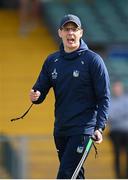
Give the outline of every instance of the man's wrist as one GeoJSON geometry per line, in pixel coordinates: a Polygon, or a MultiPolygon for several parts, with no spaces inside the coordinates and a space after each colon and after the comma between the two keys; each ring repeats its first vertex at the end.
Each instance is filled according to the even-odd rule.
{"type": "Polygon", "coordinates": [[[96,130],[97,130],[102,134],[103,133],[103,129],[101,128],[96,128],[96,130]]]}
{"type": "Polygon", "coordinates": [[[101,133],[102,134],[105,129],[106,125],[105,123],[103,127],[99,127],[98,124],[95,128],[95,130],[99,130],[101,133]]]}

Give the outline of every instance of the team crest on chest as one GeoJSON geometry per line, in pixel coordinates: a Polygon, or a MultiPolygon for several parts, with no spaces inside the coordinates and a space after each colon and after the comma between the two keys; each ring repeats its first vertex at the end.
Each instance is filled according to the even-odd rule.
{"type": "Polygon", "coordinates": [[[78,70],[74,70],[73,73],[73,77],[79,77],[79,71],[78,70]]]}

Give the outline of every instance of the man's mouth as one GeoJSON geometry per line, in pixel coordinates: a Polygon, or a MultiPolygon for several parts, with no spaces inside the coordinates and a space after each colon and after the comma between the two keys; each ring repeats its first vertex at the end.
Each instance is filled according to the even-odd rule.
{"type": "Polygon", "coordinates": [[[67,40],[69,44],[73,44],[75,41],[75,39],[73,38],[67,38],[67,40]]]}

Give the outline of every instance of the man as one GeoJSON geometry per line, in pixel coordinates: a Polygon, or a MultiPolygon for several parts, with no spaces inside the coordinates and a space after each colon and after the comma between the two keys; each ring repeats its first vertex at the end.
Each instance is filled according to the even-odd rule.
{"type": "MultiPolygon", "coordinates": [[[[81,21],[77,16],[69,14],[64,16],[61,21],[58,32],[59,37],[63,40],[59,51],[52,54],[47,58],[43,66],[39,76],[37,80],[30,93],[30,98],[33,103],[38,104],[42,102],[45,98],[50,88],[53,87],[55,95],[55,118],[54,135],[55,143],[57,150],[60,162],[59,170],[57,176],[58,179],[71,179],[73,173],[79,164],[82,158],[87,145],[91,137],[95,138],[97,144],[102,142],[102,131],[104,130],[106,122],[108,117],[108,113],[110,97],[109,84],[109,79],[107,71],[103,61],[99,55],[90,50],[82,39],[83,31],[81,27],[81,21]]],[[[82,179],[84,178],[84,171],[83,166],[78,174],[77,178],[82,179]]]]}
{"type": "Polygon", "coordinates": [[[110,137],[113,147],[114,153],[114,164],[115,174],[117,179],[128,179],[128,109],[127,111],[128,103],[128,97],[127,93],[126,93],[122,82],[118,80],[117,80],[113,83],[112,88],[112,96],[110,114],[109,122],[110,130],[110,137]],[[123,159],[123,155],[125,158],[124,162],[123,159]]]}

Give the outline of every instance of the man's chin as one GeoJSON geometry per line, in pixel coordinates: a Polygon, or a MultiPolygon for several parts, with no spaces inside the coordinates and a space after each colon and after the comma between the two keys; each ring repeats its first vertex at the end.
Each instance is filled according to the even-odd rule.
{"type": "Polygon", "coordinates": [[[67,47],[72,49],[73,48],[77,48],[77,45],[73,43],[72,44],[68,44],[67,47]]]}

